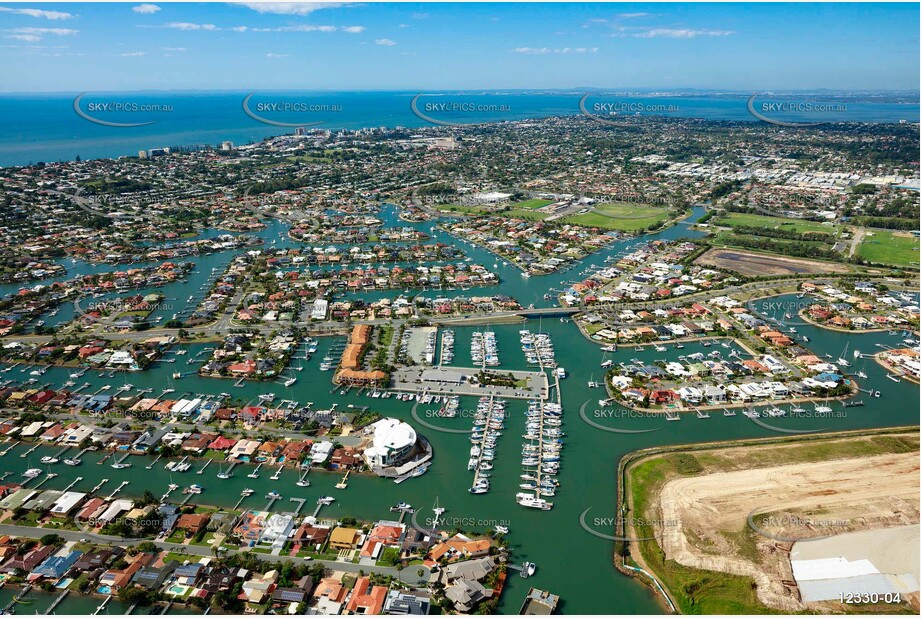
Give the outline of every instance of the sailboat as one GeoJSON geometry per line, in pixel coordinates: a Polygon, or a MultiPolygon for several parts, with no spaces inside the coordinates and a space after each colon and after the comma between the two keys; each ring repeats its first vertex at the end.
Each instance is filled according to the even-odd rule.
{"type": "Polygon", "coordinates": [[[852,364],[846,359],[849,342],[845,347],[841,354],[837,360],[837,364],[843,367],[848,367],[852,364]]]}

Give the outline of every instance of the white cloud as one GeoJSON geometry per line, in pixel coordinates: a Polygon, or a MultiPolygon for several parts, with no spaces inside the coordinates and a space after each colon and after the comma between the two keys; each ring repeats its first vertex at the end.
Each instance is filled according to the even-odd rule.
{"type": "Polygon", "coordinates": [[[410,16],[414,19],[425,19],[429,17],[431,15],[428,13],[415,12],[410,16]]]}
{"type": "Polygon", "coordinates": [[[583,47],[575,48],[571,48],[567,47],[563,48],[551,48],[543,47],[539,48],[527,47],[521,47],[511,50],[515,53],[527,55],[568,54],[576,54],[597,53],[599,49],[598,47],[587,48],[583,47]]]}
{"type": "Polygon", "coordinates": [[[266,54],[266,58],[285,58],[289,56],[289,54],[285,54],[271,53],[271,52],[266,54]]]}
{"type": "Polygon", "coordinates": [[[734,34],[734,31],[722,30],[679,29],[667,28],[653,28],[631,35],[636,38],[658,38],[656,37],[690,39],[702,36],[728,36],[734,34]]]}
{"type": "Polygon", "coordinates": [[[187,31],[203,30],[214,31],[219,29],[215,24],[202,24],[186,22],[170,22],[164,27],[187,31]]]}
{"type": "Polygon", "coordinates": [[[346,3],[326,2],[308,2],[304,3],[298,2],[240,2],[236,3],[261,13],[265,13],[291,15],[308,15],[313,12],[318,10],[330,8],[337,8],[348,6],[346,3]]]}
{"type": "Polygon", "coordinates": [[[5,30],[7,38],[29,42],[37,42],[41,40],[43,36],[48,35],[65,36],[77,34],[79,31],[74,29],[56,28],[45,28],[23,27],[21,28],[11,29],[5,30]]]}
{"type": "Polygon", "coordinates": [[[45,10],[29,8],[22,8],[0,7],[0,12],[4,12],[29,16],[39,18],[43,18],[51,20],[71,19],[76,16],[66,12],[45,10]]]}
{"type": "Polygon", "coordinates": [[[382,39],[377,39],[374,41],[376,45],[383,46],[393,46],[397,44],[396,42],[390,39],[384,38],[380,38],[382,39]]]}
{"type": "Polygon", "coordinates": [[[152,4],[145,3],[132,7],[133,11],[140,14],[153,14],[161,10],[159,6],[152,4]]]}
{"type": "Polygon", "coordinates": [[[173,52],[183,52],[187,51],[187,48],[183,47],[163,47],[164,51],[173,52]]]}
{"type": "Polygon", "coordinates": [[[651,13],[641,12],[637,12],[633,13],[621,13],[616,16],[622,19],[630,19],[643,17],[647,17],[652,15],[651,13]]]}
{"type": "Polygon", "coordinates": [[[137,51],[135,52],[128,52],[119,54],[119,56],[124,57],[138,57],[145,56],[146,52],[141,51],[137,51]]]}
{"type": "Polygon", "coordinates": [[[367,29],[363,26],[348,26],[342,28],[343,31],[349,33],[360,33],[365,31],[367,29]]]}

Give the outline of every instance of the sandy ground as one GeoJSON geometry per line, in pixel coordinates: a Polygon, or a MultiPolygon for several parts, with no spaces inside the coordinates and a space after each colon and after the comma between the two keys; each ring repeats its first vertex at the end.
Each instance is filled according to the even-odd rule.
{"type": "Polygon", "coordinates": [[[661,526],[658,537],[667,557],[687,566],[752,577],[757,583],[759,600],[768,606],[787,611],[801,611],[807,607],[798,600],[789,559],[792,540],[816,538],[845,532],[919,523],[919,468],[917,451],[901,454],[744,470],[677,479],[667,482],[659,496],[659,514],[664,522],[679,521],[680,525],[661,526]],[[748,516],[755,511],[754,523],[767,534],[750,532],[748,516]],[[753,556],[747,540],[750,533],[756,541],[757,557],[753,556]]]}
{"type": "Polygon", "coordinates": [[[748,276],[849,272],[850,268],[846,265],[812,260],[804,258],[790,258],[732,249],[711,249],[696,259],[696,264],[729,269],[748,276]]]}

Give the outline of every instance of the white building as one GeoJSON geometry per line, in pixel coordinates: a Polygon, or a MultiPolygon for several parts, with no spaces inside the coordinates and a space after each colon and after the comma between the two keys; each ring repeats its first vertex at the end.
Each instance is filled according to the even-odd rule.
{"type": "Polygon", "coordinates": [[[399,465],[412,452],[417,440],[416,432],[409,424],[394,418],[384,418],[370,425],[366,431],[372,432],[372,444],[364,450],[363,456],[368,466],[372,468],[399,465]]]}

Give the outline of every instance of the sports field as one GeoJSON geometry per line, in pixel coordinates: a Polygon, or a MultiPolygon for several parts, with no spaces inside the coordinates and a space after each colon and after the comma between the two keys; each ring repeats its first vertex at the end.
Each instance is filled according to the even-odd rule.
{"type": "Polygon", "coordinates": [[[642,230],[653,224],[665,222],[668,218],[668,210],[642,204],[620,203],[598,204],[590,212],[565,218],[565,222],[575,224],[593,227],[630,232],[642,230]]]}
{"type": "Polygon", "coordinates": [[[919,264],[919,238],[907,232],[874,231],[867,232],[858,248],[858,255],[871,262],[896,266],[912,267],[917,269],[919,264]]]}

